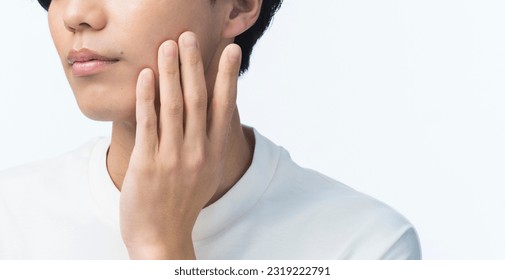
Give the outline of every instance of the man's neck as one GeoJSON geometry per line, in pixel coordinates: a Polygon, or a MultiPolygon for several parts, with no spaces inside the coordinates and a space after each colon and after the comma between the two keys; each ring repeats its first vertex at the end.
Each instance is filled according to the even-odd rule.
{"type": "MultiPolygon", "coordinates": [[[[213,203],[223,196],[230,188],[234,186],[247,170],[251,164],[254,150],[255,143],[254,135],[251,129],[243,127],[240,123],[240,119],[237,111],[236,111],[231,124],[230,138],[225,156],[224,173],[221,183],[215,194],[207,204],[207,206],[213,203]]],[[[120,191],[127,171],[130,158],[135,142],[135,125],[127,122],[114,122],[112,128],[112,137],[110,146],[107,155],[107,168],[110,176],[114,184],[120,191]]]]}

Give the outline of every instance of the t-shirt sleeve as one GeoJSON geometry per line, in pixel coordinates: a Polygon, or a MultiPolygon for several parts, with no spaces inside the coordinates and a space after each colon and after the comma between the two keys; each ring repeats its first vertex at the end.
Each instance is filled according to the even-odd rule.
{"type": "Polygon", "coordinates": [[[403,233],[393,244],[386,252],[380,259],[387,260],[421,260],[421,249],[418,236],[414,228],[411,227],[403,233]]]}

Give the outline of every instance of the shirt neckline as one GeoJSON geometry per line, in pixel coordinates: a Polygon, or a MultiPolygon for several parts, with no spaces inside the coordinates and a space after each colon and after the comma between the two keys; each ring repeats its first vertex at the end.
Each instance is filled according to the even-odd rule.
{"type": "Polygon", "coordinates": [[[101,137],[98,140],[92,150],[89,162],[89,188],[93,201],[99,212],[98,216],[107,224],[115,229],[119,230],[119,217],[120,193],[114,184],[108,172],[107,168],[106,157],[111,141],[110,137],[101,137]]]}
{"type": "MultiPolygon", "coordinates": [[[[215,235],[229,226],[256,205],[270,184],[276,170],[280,155],[280,148],[262,135],[253,128],[255,143],[252,162],[248,169],[235,185],[224,195],[218,200],[201,211],[194,226],[192,235],[193,241],[200,241],[215,235]]],[[[98,139],[91,153],[89,164],[89,187],[91,195],[99,212],[99,218],[112,227],[119,230],[119,209],[120,193],[114,184],[107,170],[106,155],[111,141],[109,136],[98,139]]]]}

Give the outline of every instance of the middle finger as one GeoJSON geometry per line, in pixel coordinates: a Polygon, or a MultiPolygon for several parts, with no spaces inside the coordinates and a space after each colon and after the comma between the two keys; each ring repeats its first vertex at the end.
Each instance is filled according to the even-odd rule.
{"type": "Polygon", "coordinates": [[[182,142],[183,136],[183,102],[182,91],[180,81],[178,47],[176,41],[166,41],[161,45],[158,56],[159,77],[160,91],[160,143],[163,144],[163,143],[167,144],[173,148],[178,149],[182,142]]]}
{"type": "Polygon", "coordinates": [[[185,121],[184,134],[184,139],[192,142],[201,144],[206,138],[207,98],[207,91],[202,59],[197,39],[194,33],[190,32],[185,32],[180,36],[179,41],[182,81],[184,104],[185,121]]]}

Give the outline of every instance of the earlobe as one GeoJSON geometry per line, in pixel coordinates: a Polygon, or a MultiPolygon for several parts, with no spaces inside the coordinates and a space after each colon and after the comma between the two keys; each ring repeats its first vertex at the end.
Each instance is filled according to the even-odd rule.
{"type": "Polygon", "coordinates": [[[259,16],[261,9],[262,4],[262,0],[231,0],[232,5],[233,5],[229,12],[225,29],[224,29],[222,34],[223,38],[233,38],[241,34],[250,28],[257,20],[259,16]]]}

